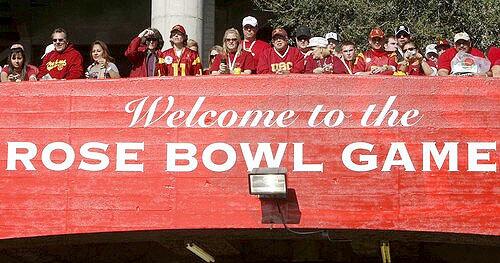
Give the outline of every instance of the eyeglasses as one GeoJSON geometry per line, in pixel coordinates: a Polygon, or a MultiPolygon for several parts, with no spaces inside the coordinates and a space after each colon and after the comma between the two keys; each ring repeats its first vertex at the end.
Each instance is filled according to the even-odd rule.
{"type": "Polygon", "coordinates": [[[52,39],[52,40],[54,43],[61,42],[65,42],[65,39],[52,39]]]}
{"type": "Polygon", "coordinates": [[[417,48],[413,47],[410,47],[412,48],[403,49],[404,52],[409,51],[413,51],[417,48]]]}
{"type": "Polygon", "coordinates": [[[469,45],[469,42],[465,40],[459,40],[454,43],[458,46],[463,45],[465,46],[469,45]]]}
{"type": "Polygon", "coordinates": [[[236,42],[239,40],[236,38],[226,38],[225,41],[228,42],[236,42]]]}

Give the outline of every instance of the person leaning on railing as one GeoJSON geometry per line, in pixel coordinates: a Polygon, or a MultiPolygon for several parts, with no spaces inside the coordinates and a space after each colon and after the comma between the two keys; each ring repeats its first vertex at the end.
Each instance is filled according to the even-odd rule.
{"type": "Polygon", "coordinates": [[[9,82],[32,81],[37,81],[36,75],[38,74],[38,70],[35,66],[28,64],[24,50],[24,47],[20,44],[13,44],[10,49],[10,53],[8,59],[8,64],[2,69],[0,74],[1,82],[9,82]]]}
{"type": "Polygon", "coordinates": [[[38,79],[44,80],[67,79],[78,79],[82,77],[83,73],[83,58],[79,51],[77,51],[69,41],[65,30],[61,28],[56,28],[52,34],[52,41],[54,45],[54,50],[45,55],[39,68],[38,79]]]}
{"type": "Polygon", "coordinates": [[[114,59],[109,55],[109,51],[107,45],[102,41],[96,39],[91,46],[90,56],[94,62],[87,68],[86,74],[86,78],[93,79],[119,78],[120,78],[118,69],[114,63],[113,64],[114,59]]]}
{"type": "Polygon", "coordinates": [[[226,30],[223,39],[223,52],[219,54],[215,57],[214,61],[210,68],[211,75],[232,74],[250,74],[256,70],[256,68],[253,57],[250,52],[248,52],[242,49],[241,38],[238,30],[233,28],[226,30]]]}
{"type": "Polygon", "coordinates": [[[429,76],[435,74],[437,71],[431,67],[422,54],[420,54],[416,46],[413,42],[407,42],[403,47],[403,61],[399,63],[399,70],[409,75],[423,76],[424,75],[429,76]]]}

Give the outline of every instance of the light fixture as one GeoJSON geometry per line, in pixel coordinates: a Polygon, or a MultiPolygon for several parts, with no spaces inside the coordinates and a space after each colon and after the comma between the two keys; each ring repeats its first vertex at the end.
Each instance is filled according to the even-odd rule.
{"type": "Polygon", "coordinates": [[[281,167],[279,168],[255,168],[248,174],[249,178],[249,191],[251,195],[259,195],[259,198],[286,198],[287,194],[287,184],[286,175],[287,171],[286,168],[281,167]]]}
{"type": "Polygon", "coordinates": [[[207,262],[215,262],[215,261],[214,257],[195,244],[193,243],[187,243],[186,246],[186,248],[196,255],[202,259],[207,262]]]}

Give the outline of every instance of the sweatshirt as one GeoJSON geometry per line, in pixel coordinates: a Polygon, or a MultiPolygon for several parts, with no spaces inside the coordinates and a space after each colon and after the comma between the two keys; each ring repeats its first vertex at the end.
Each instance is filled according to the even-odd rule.
{"type": "Polygon", "coordinates": [[[57,52],[56,50],[52,51],[45,56],[40,67],[39,68],[38,79],[40,79],[48,73],[53,79],[80,79],[83,75],[83,60],[82,56],[73,46],[73,44],[68,44],[67,48],[61,52],[57,52]]]}

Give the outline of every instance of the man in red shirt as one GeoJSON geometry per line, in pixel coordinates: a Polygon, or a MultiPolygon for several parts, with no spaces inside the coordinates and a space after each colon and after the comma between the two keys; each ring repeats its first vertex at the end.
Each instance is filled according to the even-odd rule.
{"type": "Polygon", "coordinates": [[[148,28],[140,32],[138,36],[133,39],[125,52],[125,55],[132,64],[132,69],[129,77],[141,77],[166,76],[166,68],[162,56],[161,50],[164,44],[163,38],[160,32],[155,28],[148,28]]]}
{"type": "Polygon", "coordinates": [[[244,39],[242,43],[242,47],[244,51],[251,53],[254,58],[254,61],[257,66],[258,60],[262,52],[267,49],[271,47],[269,44],[261,40],[257,40],[256,38],[258,30],[258,23],[256,18],[251,16],[246,16],[242,22],[244,39]]]}
{"type": "Polygon", "coordinates": [[[53,79],[78,79],[82,77],[83,73],[83,60],[82,56],[67,39],[67,34],[65,30],[61,28],[56,28],[52,34],[52,41],[54,44],[55,49],[49,53],[45,55],[39,68],[38,79],[46,80],[53,79]]]}
{"type": "Polygon", "coordinates": [[[172,29],[170,33],[170,42],[173,47],[163,52],[164,61],[167,68],[167,72],[168,76],[189,76],[202,75],[202,67],[201,60],[197,52],[190,49],[186,47],[188,38],[186,31],[182,25],[175,25],[172,29]]]}
{"type": "Polygon", "coordinates": [[[454,40],[454,47],[448,49],[438,57],[438,76],[445,76],[453,74],[451,62],[458,52],[461,51],[468,53],[474,56],[484,58],[484,54],[479,50],[475,48],[471,47],[470,38],[468,34],[464,32],[460,32],[455,35],[454,40]]]}
{"type": "Polygon", "coordinates": [[[396,55],[395,53],[389,53],[384,50],[385,36],[384,32],[379,28],[375,28],[370,31],[369,37],[369,43],[372,49],[358,55],[355,62],[354,69],[354,73],[357,75],[371,75],[375,74],[392,75],[397,68],[396,55]]]}
{"type": "Polygon", "coordinates": [[[499,48],[495,46],[491,46],[488,52],[488,59],[490,60],[491,64],[490,68],[491,74],[491,76],[496,77],[500,77],[500,48],[499,48]]]}
{"type": "Polygon", "coordinates": [[[340,67],[336,73],[339,74],[353,74],[355,58],[356,46],[354,42],[350,41],[344,41],[341,45],[341,50],[342,58],[341,56],[340,60],[342,63],[342,67],[340,67]]]}
{"type": "Polygon", "coordinates": [[[272,33],[272,38],[273,48],[270,48],[264,51],[259,58],[258,62],[257,71],[258,74],[277,74],[300,73],[304,72],[304,59],[299,49],[288,45],[288,33],[282,28],[275,28],[272,33]]]}
{"type": "Polygon", "coordinates": [[[299,26],[296,30],[295,36],[296,46],[300,51],[303,55],[305,57],[310,54],[311,48],[310,46],[309,48],[309,42],[311,37],[311,33],[309,28],[305,26],[299,26]]]}

